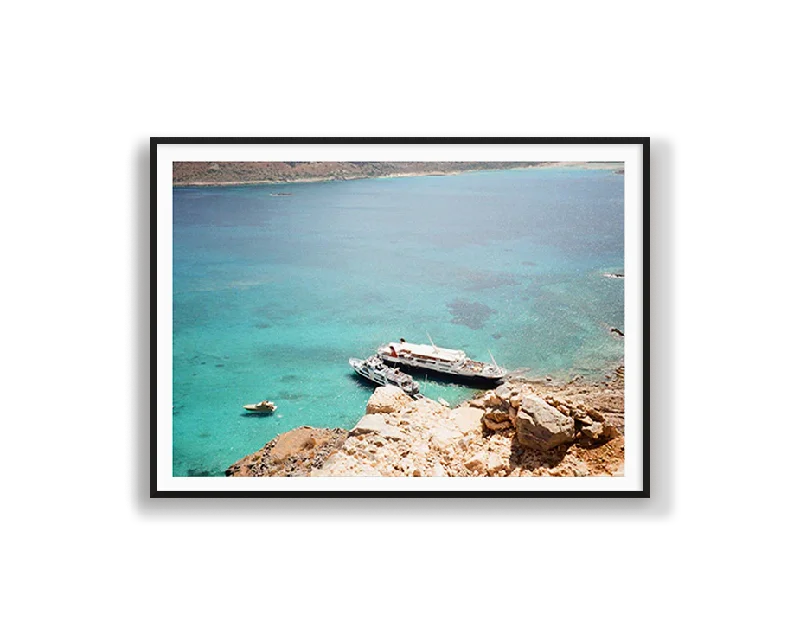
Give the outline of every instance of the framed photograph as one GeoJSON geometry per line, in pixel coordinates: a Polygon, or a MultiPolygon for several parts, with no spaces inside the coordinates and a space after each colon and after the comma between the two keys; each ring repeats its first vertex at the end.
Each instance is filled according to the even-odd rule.
{"type": "Polygon", "coordinates": [[[152,324],[155,328],[151,441],[151,497],[649,497],[649,138],[151,138],[152,324]]]}

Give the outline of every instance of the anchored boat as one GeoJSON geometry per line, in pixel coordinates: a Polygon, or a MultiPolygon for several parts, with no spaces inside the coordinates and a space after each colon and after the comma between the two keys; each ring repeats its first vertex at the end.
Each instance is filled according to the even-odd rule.
{"type": "Polygon", "coordinates": [[[271,413],[276,409],[276,405],[269,401],[265,400],[259,403],[244,405],[244,409],[248,411],[254,412],[258,412],[271,413]]]}
{"type": "Polygon", "coordinates": [[[431,345],[410,343],[401,338],[399,342],[391,342],[379,348],[378,356],[386,363],[419,369],[423,369],[461,378],[471,382],[499,384],[507,374],[507,370],[497,365],[494,361],[490,364],[469,359],[463,351],[438,347],[431,341],[431,345]]]}
{"type": "Polygon", "coordinates": [[[374,355],[365,360],[350,358],[349,361],[350,366],[359,374],[368,379],[382,386],[390,385],[397,386],[409,395],[414,396],[419,393],[419,384],[409,375],[400,371],[399,369],[387,366],[378,356],[374,355]]]}

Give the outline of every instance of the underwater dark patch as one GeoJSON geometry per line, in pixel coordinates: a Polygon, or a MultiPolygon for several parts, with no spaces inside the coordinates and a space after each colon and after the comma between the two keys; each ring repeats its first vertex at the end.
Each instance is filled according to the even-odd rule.
{"type": "Polygon", "coordinates": [[[190,477],[210,477],[216,474],[208,470],[204,469],[189,469],[186,474],[190,477]]]}
{"type": "Polygon", "coordinates": [[[486,305],[479,302],[470,302],[462,299],[458,299],[451,302],[447,305],[451,315],[451,323],[463,325],[475,330],[483,328],[489,317],[497,311],[486,305]]]}

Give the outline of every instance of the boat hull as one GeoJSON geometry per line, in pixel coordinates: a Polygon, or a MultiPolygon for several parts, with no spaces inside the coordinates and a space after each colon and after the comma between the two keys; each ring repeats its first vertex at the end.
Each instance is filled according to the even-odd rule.
{"type": "Polygon", "coordinates": [[[387,376],[382,375],[373,369],[365,365],[365,362],[351,357],[349,364],[357,374],[380,386],[393,386],[402,390],[413,397],[419,393],[419,384],[412,380],[410,385],[406,388],[398,384],[393,380],[387,376]]]}
{"type": "Polygon", "coordinates": [[[423,374],[428,381],[437,382],[444,384],[455,384],[480,389],[491,389],[496,387],[503,383],[505,379],[493,379],[482,377],[449,373],[425,367],[421,367],[411,366],[404,363],[394,363],[393,361],[392,365],[409,374],[416,376],[418,380],[422,380],[423,374]]]}

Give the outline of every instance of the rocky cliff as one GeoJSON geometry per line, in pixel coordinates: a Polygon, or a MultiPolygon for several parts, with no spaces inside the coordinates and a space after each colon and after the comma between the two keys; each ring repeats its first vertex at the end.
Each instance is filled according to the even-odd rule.
{"type": "Polygon", "coordinates": [[[577,380],[561,385],[545,381],[511,381],[452,410],[428,398],[413,400],[395,387],[378,387],[368,402],[365,415],[350,431],[302,427],[276,437],[260,450],[233,464],[225,474],[229,476],[565,476],[618,475],[624,474],[624,368],[619,368],[615,379],[602,383],[585,384],[577,380]]]}

